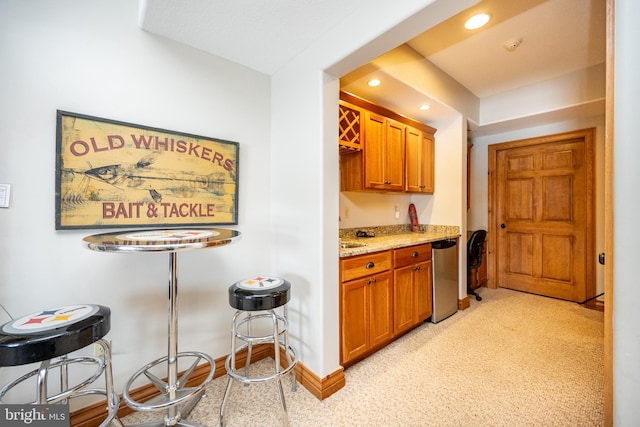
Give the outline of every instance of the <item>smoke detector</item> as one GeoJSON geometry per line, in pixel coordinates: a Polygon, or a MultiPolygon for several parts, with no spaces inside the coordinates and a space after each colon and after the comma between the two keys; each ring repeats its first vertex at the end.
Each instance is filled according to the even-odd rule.
{"type": "Polygon", "coordinates": [[[503,45],[506,50],[510,52],[514,51],[519,47],[522,42],[522,38],[517,38],[519,39],[511,39],[506,41],[503,45]]]}

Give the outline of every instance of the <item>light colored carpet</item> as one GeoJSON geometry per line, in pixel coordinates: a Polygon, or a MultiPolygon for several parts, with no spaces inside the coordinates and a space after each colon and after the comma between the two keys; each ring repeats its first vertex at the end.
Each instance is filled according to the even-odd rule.
{"type": "MultiPolygon", "coordinates": [[[[323,401],[318,400],[300,385],[292,393],[289,380],[284,382],[290,426],[510,426],[600,426],[604,424],[603,313],[584,308],[576,304],[503,289],[481,289],[482,302],[471,301],[471,307],[437,324],[426,323],[368,358],[345,371],[347,386],[323,401]]],[[[227,426],[280,426],[280,409],[274,383],[245,386],[235,384],[227,408],[227,426]]],[[[210,384],[205,395],[187,419],[208,426],[218,426],[218,411],[228,376],[222,376],[210,384]]],[[[123,420],[126,424],[161,418],[162,414],[139,414],[131,414],[123,420]]],[[[255,363],[256,369],[263,369],[271,359],[255,363]]]]}

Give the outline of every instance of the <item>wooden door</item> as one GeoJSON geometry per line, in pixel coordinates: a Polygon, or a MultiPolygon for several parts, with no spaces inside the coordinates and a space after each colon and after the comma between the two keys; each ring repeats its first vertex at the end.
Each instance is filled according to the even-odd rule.
{"type": "Polygon", "coordinates": [[[365,187],[371,189],[404,191],[405,157],[405,125],[371,112],[365,112],[365,138],[364,163],[365,187]]]}
{"type": "Polygon", "coordinates": [[[434,193],[434,142],[432,136],[417,129],[407,126],[406,131],[405,145],[406,151],[405,162],[406,166],[405,181],[405,189],[407,192],[434,193]]]}
{"type": "Polygon", "coordinates": [[[370,324],[369,328],[370,332],[370,347],[373,348],[390,341],[393,335],[393,305],[392,307],[393,295],[391,273],[387,272],[378,274],[370,279],[369,290],[370,324]]]}
{"type": "Polygon", "coordinates": [[[421,175],[422,139],[422,132],[411,127],[407,127],[405,144],[406,150],[406,177],[405,175],[406,184],[405,189],[409,192],[421,192],[422,179],[421,175]]]}
{"type": "Polygon", "coordinates": [[[367,283],[367,279],[356,279],[342,284],[340,300],[341,305],[340,310],[341,320],[341,363],[345,363],[366,353],[369,348],[369,291],[367,283]]]}
{"type": "Polygon", "coordinates": [[[432,261],[430,260],[418,264],[414,275],[415,289],[415,309],[417,318],[417,322],[421,322],[432,316],[432,261]]]}
{"type": "Polygon", "coordinates": [[[387,189],[395,191],[404,191],[405,187],[405,125],[390,119],[386,119],[386,155],[384,159],[385,183],[387,189]]]}
{"type": "Polygon", "coordinates": [[[593,129],[490,146],[490,194],[495,196],[490,203],[490,235],[494,237],[489,240],[496,243],[493,260],[498,286],[574,301],[582,301],[595,295],[595,275],[593,201],[593,129]]]}
{"type": "Polygon", "coordinates": [[[434,175],[435,169],[435,149],[433,136],[423,133],[422,136],[422,165],[421,170],[422,176],[421,191],[425,193],[434,193],[435,183],[434,175]]]}
{"type": "Polygon", "coordinates": [[[373,189],[385,189],[384,165],[385,161],[385,117],[371,112],[365,112],[365,144],[366,148],[364,152],[364,165],[365,187],[373,189]]]}
{"type": "Polygon", "coordinates": [[[414,270],[415,266],[412,265],[401,268],[394,269],[394,277],[393,286],[394,292],[393,296],[394,314],[394,334],[398,334],[409,329],[415,325],[416,321],[415,313],[414,274],[414,270]]]}

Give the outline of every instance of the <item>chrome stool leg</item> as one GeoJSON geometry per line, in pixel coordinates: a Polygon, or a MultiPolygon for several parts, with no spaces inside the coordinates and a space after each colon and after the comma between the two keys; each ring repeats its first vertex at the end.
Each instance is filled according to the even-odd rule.
{"type": "MultiPolygon", "coordinates": [[[[279,318],[274,310],[269,310],[272,321],[272,330],[274,347],[276,384],[277,386],[278,396],[281,404],[283,419],[283,426],[288,426],[288,415],[281,379],[281,373],[280,352],[281,346],[280,337],[279,318]]],[[[286,324],[283,328],[286,334],[286,324]]],[[[287,354],[287,350],[285,347],[285,351],[287,354]]]]}
{"type": "MultiPolygon", "coordinates": [[[[49,368],[50,364],[50,360],[46,360],[41,362],[39,370],[38,370],[36,382],[37,382],[38,397],[37,402],[39,404],[47,404],[47,381],[49,368]]],[[[67,388],[63,388],[60,390],[64,390],[67,388]]]]}
{"type": "MultiPolygon", "coordinates": [[[[283,318],[287,320],[287,325],[285,326],[283,335],[284,337],[283,345],[285,350],[285,354],[287,358],[288,364],[290,365],[294,363],[293,354],[287,350],[291,347],[289,346],[288,333],[288,309],[287,305],[283,305],[283,318]]],[[[297,384],[295,368],[291,372],[292,387],[292,391],[295,392],[297,388],[297,384]]]]}
{"type": "MultiPolygon", "coordinates": [[[[227,359],[225,363],[226,367],[228,373],[232,366],[234,370],[236,366],[236,336],[237,338],[236,330],[237,318],[241,315],[241,311],[236,311],[232,319],[231,326],[231,352],[227,359]]],[[[233,384],[233,379],[229,377],[219,412],[219,418],[220,426],[224,427],[224,418],[225,410],[228,400],[229,395],[233,384]]]]}
{"type": "MultiPolygon", "coordinates": [[[[249,377],[249,372],[252,354],[253,345],[252,341],[247,344],[247,356],[245,364],[245,377],[249,377]]],[[[247,312],[246,315],[247,320],[246,324],[247,328],[247,336],[252,336],[251,319],[251,312],[247,312]]],[[[245,386],[249,386],[248,382],[245,386]]]]}

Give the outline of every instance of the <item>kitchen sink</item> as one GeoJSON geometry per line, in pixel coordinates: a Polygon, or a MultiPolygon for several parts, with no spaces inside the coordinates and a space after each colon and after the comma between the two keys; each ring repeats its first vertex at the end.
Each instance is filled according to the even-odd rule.
{"type": "Polygon", "coordinates": [[[367,246],[368,245],[364,243],[346,242],[342,242],[344,243],[340,243],[340,247],[345,249],[348,248],[358,248],[367,246]]]}

